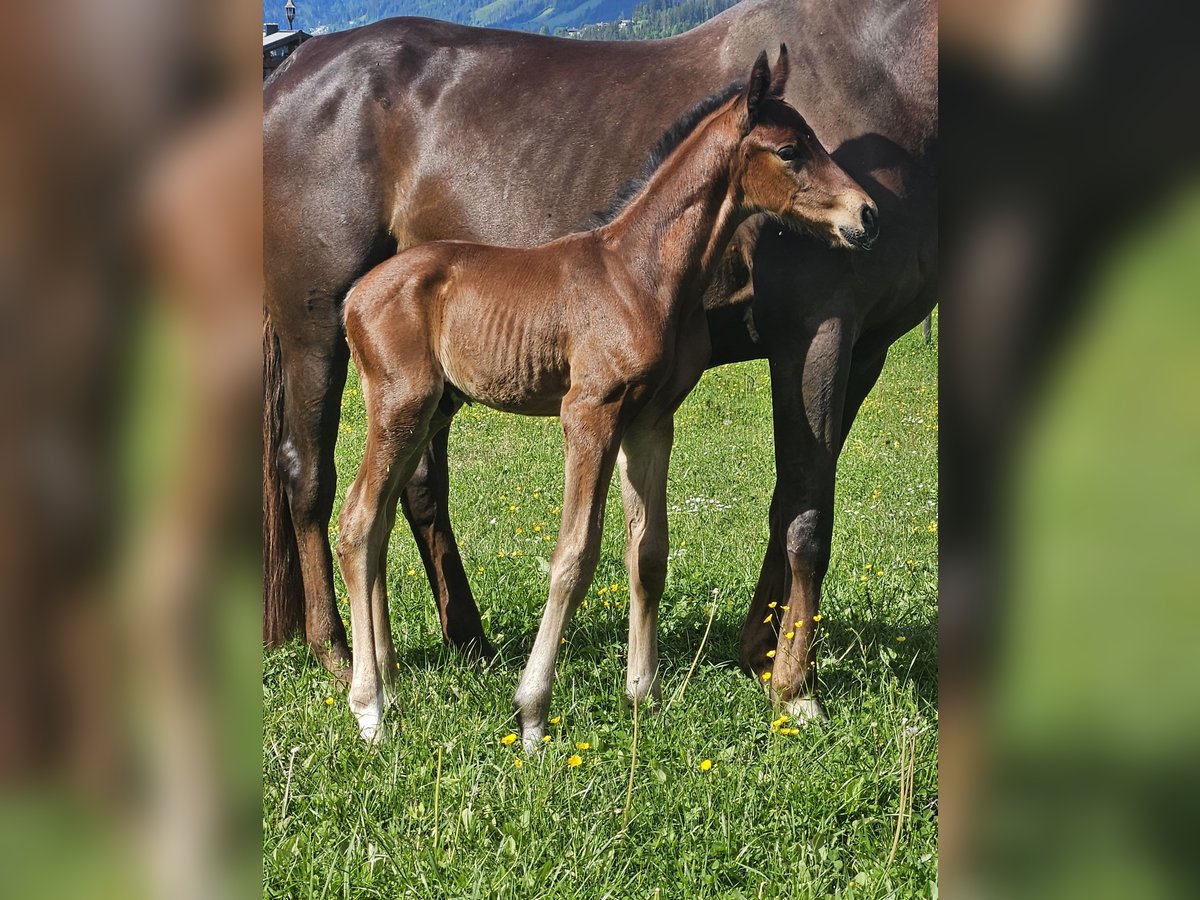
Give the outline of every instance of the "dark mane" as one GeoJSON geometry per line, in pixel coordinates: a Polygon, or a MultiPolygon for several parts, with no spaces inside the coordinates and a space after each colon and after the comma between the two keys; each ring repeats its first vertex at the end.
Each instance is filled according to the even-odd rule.
{"type": "Polygon", "coordinates": [[[592,214],[587,223],[588,228],[597,228],[614,220],[637,194],[642,190],[659,167],[695,128],[709,115],[745,89],[745,82],[735,81],[722,90],[698,102],[682,114],[662,135],[655,144],[644,164],[641,172],[621,186],[606,210],[592,214]]]}

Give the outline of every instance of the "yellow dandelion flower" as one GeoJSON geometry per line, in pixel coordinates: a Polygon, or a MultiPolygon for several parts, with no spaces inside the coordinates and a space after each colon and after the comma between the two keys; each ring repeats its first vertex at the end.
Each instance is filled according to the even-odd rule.
{"type": "Polygon", "coordinates": [[[699,769],[703,772],[707,772],[711,770],[713,766],[712,760],[706,758],[700,762],[699,769]]]}
{"type": "Polygon", "coordinates": [[[804,625],[804,620],[802,619],[798,619],[795,624],[796,629],[797,628],[802,628],[804,625]]]}
{"type": "Polygon", "coordinates": [[[786,611],[790,609],[790,605],[784,605],[780,607],[781,610],[786,611]]]}
{"type": "Polygon", "coordinates": [[[568,758],[567,763],[568,766],[573,768],[581,765],[583,761],[581,757],[577,754],[573,754],[568,758]]]}
{"type": "Polygon", "coordinates": [[[485,569],[483,566],[479,566],[476,573],[481,575],[485,573],[485,569]]]}
{"type": "Polygon", "coordinates": [[[543,744],[544,743],[550,743],[552,739],[550,735],[544,735],[542,739],[543,744]]]}
{"type": "Polygon", "coordinates": [[[773,616],[769,614],[764,618],[763,622],[764,624],[769,623],[772,621],[773,616]]]}
{"type": "Polygon", "coordinates": [[[584,751],[590,749],[590,743],[586,742],[578,742],[574,745],[577,750],[584,751]]]}
{"type": "Polygon", "coordinates": [[[773,649],[766,652],[766,658],[774,658],[776,655],[776,650],[773,649]]]}
{"type": "Polygon", "coordinates": [[[523,554],[521,550],[516,550],[512,553],[513,557],[519,557],[523,554]]]}
{"type": "Polygon", "coordinates": [[[549,720],[550,724],[556,725],[561,723],[561,715],[557,715],[559,716],[555,716],[549,720]]]}
{"type": "Polygon", "coordinates": [[[786,638],[790,640],[794,638],[795,632],[793,631],[788,631],[785,635],[786,638]]]}
{"type": "Polygon", "coordinates": [[[817,614],[812,617],[813,622],[820,622],[823,618],[821,614],[817,614]]]}
{"type": "Polygon", "coordinates": [[[514,733],[510,733],[501,738],[501,743],[506,746],[512,745],[517,739],[517,735],[514,733]]]}
{"type": "Polygon", "coordinates": [[[502,550],[501,550],[496,554],[500,558],[505,558],[507,555],[506,551],[502,550]]]}
{"type": "Polygon", "coordinates": [[[896,637],[896,641],[899,642],[905,642],[907,638],[903,635],[901,635],[896,637]]]}
{"type": "Polygon", "coordinates": [[[771,601],[773,602],[768,603],[768,608],[773,609],[777,606],[777,602],[775,601],[771,601]]]}
{"type": "Polygon", "coordinates": [[[938,529],[938,524],[935,520],[928,525],[926,530],[930,533],[936,533],[938,529]]]}
{"type": "Polygon", "coordinates": [[[613,592],[617,592],[619,589],[619,585],[616,583],[614,583],[610,585],[610,590],[613,592]]]}
{"type": "Polygon", "coordinates": [[[513,512],[517,511],[517,506],[510,503],[509,508],[509,512],[513,512]]]}
{"type": "Polygon", "coordinates": [[[785,734],[794,736],[800,733],[799,729],[795,727],[783,729],[783,733],[785,734]]]}
{"type": "Polygon", "coordinates": [[[523,534],[523,529],[518,527],[515,531],[515,535],[519,535],[523,534]]]}
{"type": "Polygon", "coordinates": [[[332,697],[328,697],[324,700],[327,706],[331,706],[334,704],[334,700],[332,697]]]}
{"type": "Polygon", "coordinates": [[[543,527],[541,524],[535,524],[534,529],[533,529],[535,533],[537,532],[541,532],[543,527]]]}
{"type": "Polygon", "coordinates": [[[415,576],[416,573],[414,568],[409,568],[407,571],[407,575],[410,577],[415,576]]]}
{"type": "Polygon", "coordinates": [[[607,587],[603,587],[599,589],[598,588],[597,594],[601,596],[605,594],[609,592],[607,587]]]}
{"type": "Polygon", "coordinates": [[[764,682],[770,681],[772,676],[771,672],[763,672],[760,679],[764,682]]]}
{"type": "Polygon", "coordinates": [[[514,757],[513,762],[515,768],[522,768],[523,764],[522,760],[514,757]]]}

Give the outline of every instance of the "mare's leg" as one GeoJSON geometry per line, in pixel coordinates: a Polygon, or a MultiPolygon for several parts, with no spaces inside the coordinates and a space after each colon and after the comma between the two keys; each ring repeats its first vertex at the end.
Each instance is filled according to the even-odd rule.
{"type": "MultiPolygon", "coordinates": [[[[399,492],[411,474],[427,442],[441,390],[431,379],[409,377],[405,379],[364,379],[364,394],[369,416],[367,445],[359,471],[347,494],[339,522],[338,556],[351,605],[351,624],[354,642],[353,672],[348,700],[365,740],[377,740],[384,707],[384,696],[380,657],[381,645],[391,645],[382,565],[399,492]]],[[[382,665],[389,662],[385,646],[382,665]]]]}
{"type": "Polygon", "coordinates": [[[320,321],[309,320],[310,332],[303,340],[280,331],[281,356],[286,375],[283,437],[277,462],[284,479],[297,545],[305,599],[305,638],[315,655],[337,678],[348,679],[350,655],[334,592],[332,562],[328,533],[336,489],[334,451],[349,354],[336,320],[337,312],[332,307],[320,321]]]}
{"type": "Polygon", "coordinates": [[[471,592],[449,517],[448,502],[449,487],[447,447],[449,428],[440,431],[431,441],[401,497],[402,508],[414,535],[438,607],[444,641],[471,655],[491,659],[496,652],[485,637],[479,612],[471,592]]]}
{"type": "Polygon", "coordinates": [[[566,472],[560,531],[552,560],[549,595],[536,638],[513,702],[526,750],[536,749],[544,735],[552,691],[557,653],[567,625],[587,590],[598,562],[604,512],[619,440],[619,408],[616,404],[594,405],[575,400],[569,394],[563,405],[562,418],[566,449],[566,472]]]}
{"type": "Polygon", "coordinates": [[[673,437],[673,417],[668,414],[645,426],[635,423],[625,435],[618,458],[626,526],[626,563],[630,578],[629,649],[626,694],[636,704],[649,696],[660,698],[657,626],[659,605],[665,585],[668,550],[668,529],[666,505],[667,473],[673,437]]]}
{"type": "Polygon", "coordinates": [[[770,672],[772,693],[798,719],[825,717],[817,698],[814,643],[821,585],[829,563],[833,522],[834,477],[842,438],[842,421],[848,381],[853,336],[847,321],[833,317],[821,324],[803,352],[771,360],[777,482],[771,506],[771,543],[751,608],[742,632],[742,664],[757,675],[770,672]],[[777,652],[773,660],[765,655],[771,648],[777,652]]]}
{"type": "MultiPolygon", "coordinates": [[[[763,623],[771,601],[782,603],[790,580],[790,569],[783,547],[784,528],[775,527],[780,519],[780,492],[777,484],[770,506],[768,548],[760,573],[752,605],[741,634],[740,658],[744,669],[756,677],[773,668],[766,652],[776,648],[778,627],[775,622],[763,623]]],[[[843,410],[839,450],[844,444],[851,426],[867,395],[878,379],[886,358],[886,348],[862,357],[857,346],[853,355],[843,410]]]]}

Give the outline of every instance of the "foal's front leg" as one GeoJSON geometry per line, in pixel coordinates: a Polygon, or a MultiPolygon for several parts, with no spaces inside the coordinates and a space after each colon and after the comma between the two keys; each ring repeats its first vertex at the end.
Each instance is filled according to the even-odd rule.
{"type": "Polygon", "coordinates": [[[567,624],[589,587],[598,561],[605,506],[619,439],[619,407],[615,404],[595,405],[577,401],[570,403],[570,395],[563,405],[562,418],[566,448],[565,486],[559,537],[553,554],[548,600],[530,656],[513,701],[525,749],[537,749],[545,732],[558,652],[567,624]]]}
{"type": "Polygon", "coordinates": [[[626,526],[626,563],[630,580],[629,647],[626,693],[631,702],[637,703],[649,696],[660,698],[657,631],[658,611],[665,584],[669,544],[666,502],[667,471],[673,438],[673,417],[667,413],[656,421],[631,426],[622,443],[619,461],[626,526]]]}

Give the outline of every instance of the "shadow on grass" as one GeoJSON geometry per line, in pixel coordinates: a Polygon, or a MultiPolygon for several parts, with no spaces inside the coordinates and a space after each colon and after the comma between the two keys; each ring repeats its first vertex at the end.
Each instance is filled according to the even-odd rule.
{"type": "MultiPolygon", "coordinates": [[[[818,640],[819,690],[829,700],[851,700],[857,695],[876,688],[881,671],[886,670],[903,685],[910,684],[920,707],[937,707],[938,688],[936,618],[900,626],[888,620],[851,615],[824,620],[818,640]],[[836,665],[820,665],[831,660],[841,661],[836,665]]],[[[460,665],[483,672],[487,669],[517,673],[523,669],[536,634],[536,627],[519,628],[513,620],[502,620],[501,631],[516,631],[521,634],[499,643],[497,657],[489,663],[470,659],[466,654],[440,643],[407,648],[397,654],[402,671],[460,665]]],[[[568,630],[569,654],[574,661],[609,664],[615,654],[623,659],[627,640],[627,622],[619,616],[577,616],[568,630]]],[[[685,672],[695,658],[708,618],[702,607],[686,617],[670,617],[659,629],[660,656],[666,671],[685,672]]],[[[718,612],[714,619],[699,662],[742,671],[739,654],[742,613],[718,612]]],[[[663,600],[663,610],[670,610],[671,596],[663,600]]],[[[687,592],[695,597],[695,586],[687,592]]]]}

